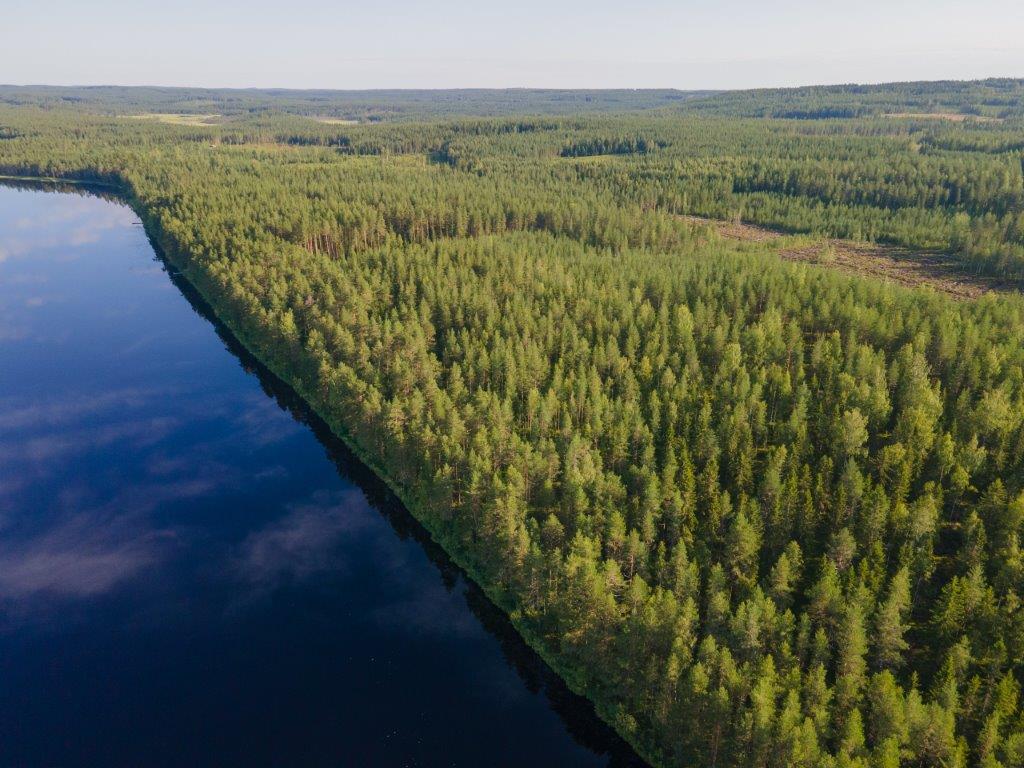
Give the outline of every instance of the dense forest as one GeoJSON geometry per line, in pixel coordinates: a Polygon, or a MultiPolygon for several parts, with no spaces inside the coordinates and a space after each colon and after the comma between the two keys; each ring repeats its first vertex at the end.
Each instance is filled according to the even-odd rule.
{"type": "Polygon", "coordinates": [[[1024,116],[1024,80],[1003,78],[974,81],[919,82],[877,85],[814,86],[791,89],[763,89],[716,94],[687,106],[698,112],[734,116],[809,119],[862,117],[870,115],[949,114],[998,119],[1024,116]]]}
{"type": "Polygon", "coordinates": [[[697,91],[612,89],[606,90],[522,89],[380,90],[358,91],[95,86],[80,87],[0,85],[0,104],[112,114],[169,113],[215,114],[219,116],[238,116],[250,114],[283,113],[375,121],[449,116],[490,116],[528,114],[571,114],[645,110],[674,105],[710,93],[697,91]]]}
{"type": "Polygon", "coordinates": [[[1024,80],[1005,78],[980,81],[917,82],[900,84],[816,86],[791,89],[763,89],[720,92],[665,89],[612,89],[598,90],[536,89],[368,90],[362,91],[95,86],[17,86],[0,84],[0,104],[108,114],[173,113],[197,113],[231,117],[275,113],[335,117],[371,121],[476,116],[566,115],[651,111],[674,114],[691,113],[733,116],[808,119],[862,117],[872,115],[913,113],[930,114],[943,113],[1000,118],[1024,116],[1024,80]]]}
{"type": "Polygon", "coordinates": [[[733,243],[690,216],[754,222],[793,232],[893,243],[951,254],[956,270],[1024,278],[1024,104],[1020,81],[712,94],[641,112],[633,99],[594,116],[524,108],[512,117],[482,118],[446,105],[368,125],[319,123],[265,93],[247,96],[260,104],[210,126],[134,120],[118,112],[124,103],[149,104],[147,92],[73,110],[48,100],[0,108],[0,172],[111,184],[131,201],[168,255],[246,345],[291,383],[394,489],[560,674],[653,764],[707,766],[1024,767],[1024,553],[1024,298],[993,292],[971,302],[781,259],[773,242],[733,243]]]}

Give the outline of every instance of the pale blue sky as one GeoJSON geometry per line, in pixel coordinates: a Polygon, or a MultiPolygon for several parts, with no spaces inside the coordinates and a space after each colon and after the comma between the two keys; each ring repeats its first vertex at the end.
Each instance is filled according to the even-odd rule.
{"type": "Polygon", "coordinates": [[[638,0],[517,0],[501,3],[466,0],[362,0],[247,0],[5,0],[0,51],[0,82],[17,83],[364,88],[401,87],[631,87],[728,88],[844,82],[1024,76],[1024,0],[638,0]]]}

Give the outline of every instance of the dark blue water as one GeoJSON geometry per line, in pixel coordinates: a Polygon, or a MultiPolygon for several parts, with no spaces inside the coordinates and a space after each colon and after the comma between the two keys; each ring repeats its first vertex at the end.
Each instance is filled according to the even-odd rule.
{"type": "Polygon", "coordinates": [[[130,209],[97,196],[0,186],[0,766],[570,766],[631,765],[636,758],[554,677],[389,494],[285,388],[236,346],[155,253],[130,209]]]}

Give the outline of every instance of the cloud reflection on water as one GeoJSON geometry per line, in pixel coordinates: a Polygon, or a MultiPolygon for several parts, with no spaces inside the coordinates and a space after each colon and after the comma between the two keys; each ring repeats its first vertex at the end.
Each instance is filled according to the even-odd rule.
{"type": "Polygon", "coordinates": [[[128,207],[89,197],[80,197],[47,209],[34,209],[30,215],[24,215],[12,220],[0,217],[0,234],[3,238],[3,245],[0,251],[0,263],[27,256],[38,258],[41,251],[59,250],[58,259],[63,261],[76,256],[67,250],[95,244],[121,230],[131,232],[130,226],[137,221],[137,217],[128,207]]]}
{"type": "Polygon", "coordinates": [[[106,521],[101,524],[90,513],[73,517],[30,541],[5,545],[0,551],[0,598],[21,599],[45,593],[66,597],[90,597],[106,591],[157,559],[159,549],[173,534],[168,531],[140,529],[128,516],[106,521]]]}
{"type": "Polygon", "coordinates": [[[302,580],[328,570],[339,575],[345,571],[345,559],[338,547],[340,540],[356,538],[363,542],[376,526],[364,496],[358,489],[352,488],[340,493],[318,493],[308,502],[288,506],[284,516],[263,528],[248,535],[238,548],[234,561],[234,571],[242,579],[261,586],[270,586],[286,580],[302,580]]]}

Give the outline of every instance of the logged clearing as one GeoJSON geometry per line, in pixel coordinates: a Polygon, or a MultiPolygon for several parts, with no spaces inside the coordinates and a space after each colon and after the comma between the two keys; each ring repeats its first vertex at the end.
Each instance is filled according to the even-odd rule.
{"type": "Polygon", "coordinates": [[[825,266],[849,273],[883,279],[909,287],[926,286],[960,300],[974,299],[990,291],[1024,291],[1020,281],[965,273],[951,256],[936,252],[915,251],[897,246],[804,235],[794,236],[765,227],[751,224],[714,220],[693,216],[684,216],[687,220],[701,224],[711,224],[720,236],[730,240],[760,243],[778,242],[777,252],[783,259],[825,266]]]}
{"type": "Polygon", "coordinates": [[[217,114],[197,114],[175,113],[144,113],[146,114],[131,115],[125,116],[132,119],[143,120],[170,124],[192,126],[210,126],[218,124],[219,120],[223,115],[217,114]]]}
{"type": "Polygon", "coordinates": [[[990,291],[1002,291],[1019,290],[1021,286],[1008,281],[964,273],[950,257],[940,253],[917,252],[892,246],[836,239],[823,239],[803,247],[783,247],[778,254],[786,260],[808,262],[836,268],[846,272],[879,278],[911,287],[926,286],[961,300],[974,299],[990,291]]]}
{"type": "Polygon", "coordinates": [[[322,124],[337,125],[355,125],[359,124],[359,120],[352,119],[318,116],[312,116],[311,119],[322,124]]]}
{"type": "Polygon", "coordinates": [[[926,113],[900,112],[898,113],[887,113],[882,115],[883,117],[894,118],[943,120],[953,122],[964,122],[969,120],[980,122],[1002,122],[1002,118],[971,114],[938,112],[926,113]]]}

